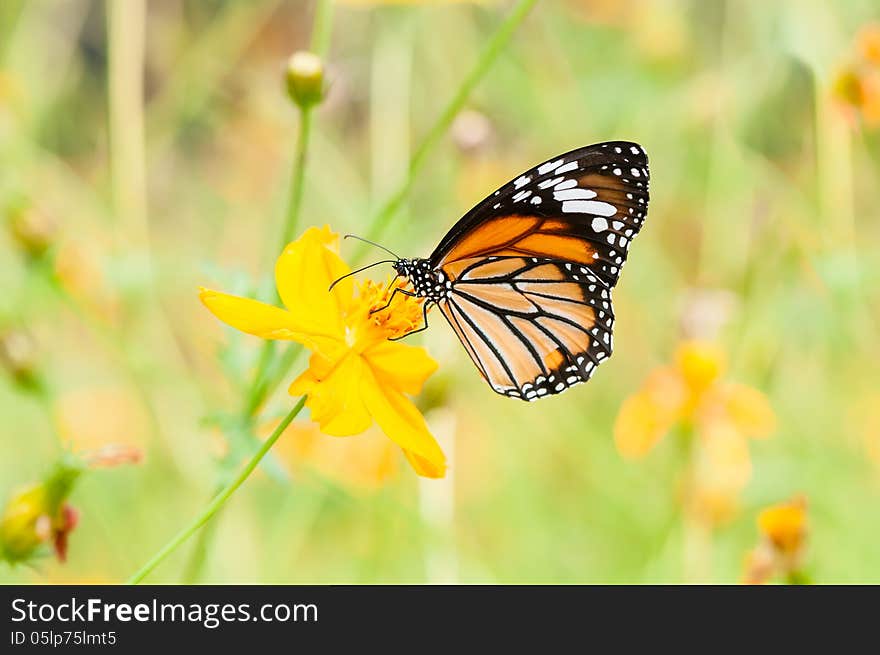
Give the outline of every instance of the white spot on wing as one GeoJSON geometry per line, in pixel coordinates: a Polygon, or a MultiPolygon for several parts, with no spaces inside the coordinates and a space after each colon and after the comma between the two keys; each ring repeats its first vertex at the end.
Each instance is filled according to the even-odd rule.
{"type": "Polygon", "coordinates": [[[556,177],[544,181],[539,183],[538,186],[541,189],[545,189],[549,187],[553,186],[563,181],[563,177],[556,177]]]}
{"type": "Polygon", "coordinates": [[[608,229],[608,223],[606,219],[601,217],[595,217],[593,220],[591,225],[593,230],[597,232],[602,232],[608,229]]]}
{"type": "Polygon", "coordinates": [[[555,169],[562,164],[563,160],[559,159],[554,161],[546,163],[538,167],[537,172],[539,175],[543,175],[555,169]]]}
{"type": "Polygon", "coordinates": [[[611,204],[605,202],[592,200],[572,200],[563,202],[561,210],[565,213],[580,213],[597,214],[595,215],[610,217],[616,214],[616,208],[611,204]]]}
{"type": "Polygon", "coordinates": [[[589,189],[576,189],[572,188],[554,192],[554,198],[561,201],[568,200],[576,200],[581,199],[588,200],[597,197],[597,193],[589,189]]]}

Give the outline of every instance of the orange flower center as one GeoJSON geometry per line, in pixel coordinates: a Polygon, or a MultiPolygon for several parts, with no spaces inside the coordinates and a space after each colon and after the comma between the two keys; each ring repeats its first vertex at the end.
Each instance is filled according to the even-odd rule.
{"type": "Polygon", "coordinates": [[[401,288],[406,285],[403,281],[393,286],[369,280],[359,285],[359,292],[346,315],[346,342],[354,350],[359,353],[388,339],[399,338],[423,325],[423,299],[397,293],[391,303],[391,297],[395,288],[401,288]]]}

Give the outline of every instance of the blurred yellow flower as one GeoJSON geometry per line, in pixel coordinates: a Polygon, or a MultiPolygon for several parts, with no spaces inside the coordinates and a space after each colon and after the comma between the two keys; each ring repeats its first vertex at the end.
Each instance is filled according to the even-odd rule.
{"type": "Polygon", "coordinates": [[[872,23],[863,27],[858,34],[855,41],[856,56],[838,72],[832,83],[832,93],[841,109],[854,126],[860,119],[871,128],[880,125],[880,24],[872,23]]]}
{"type": "Polygon", "coordinates": [[[688,459],[683,501],[689,514],[705,524],[716,524],[733,517],[739,495],[750,479],[752,470],[747,438],[765,438],[775,430],[776,419],[767,399],[760,391],[742,384],[723,381],[727,366],[726,354],[717,344],[698,340],[690,340],[682,343],[677,350],[673,365],[661,367],[651,372],[639,390],[622,404],[614,428],[615,443],[620,454],[628,458],[643,457],[678,424],[688,437],[688,459]]]}
{"type": "Polygon", "coordinates": [[[378,489],[391,479],[398,470],[399,452],[393,442],[383,436],[377,428],[371,428],[359,436],[343,441],[322,433],[314,423],[294,422],[287,429],[284,436],[274,447],[275,454],[291,473],[297,474],[305,467],[310,467],[322,475],[352,489],[367,491],[378,489]]]}
{"type": "Polygon", "coordinates": [[[746,561],[746,581],[755,584],[764,583],[777,574],[786,575],[789,582],[805,582],[805,577],[801,571],[807,533],[807,501],[802,495],[787,502],[771,506],[760,512],[757,521],[760,534],[759,544],[750,553],[746,561]]]}
{"type": "Polygon", "coordinates": [[[761,534],[770,541],[777,550],[784,555],[790,556],[802,549],[806,535],[806,501],[804,497],[798,497],[790,501],[766,508],[759,515],[757,521],[761,534]]]}
{"type": "Polygon", "coordinates": [[[880,66],[880,23],[872,23],[864,26],[860,31],[857,38],[859,52],[863,59],[868,62],[875,65],[880,66]]]}
{"type": "Polygon", "coordinates": [[[624,402],[618,415],[614,431],[616,444],[620,453],[628,457],[638,457],[646,455],[674,425],[681,423],[695,427],[699,433],[708,434],[716,424],[730,425],[741,437],[767,437],[775,428],[775,416],[764,395],[757,390],[740,384],[725,383],[720,380],[726,369],[726,356],[716,344],[695,340],[683,342],[677,350],[673,366],[658,368],[650,374],[639,391],[624,402]]]}
{"type": "Polygon", "coordinates": [[[360,285],[356,294],[351,278],[343,279],[329,291],[330,284],[351,271],[338,254],[338,236],[325,228],[310,228],[297,240],[288,245],[277,261],[275,271],[277,290],[286,309],[202,288],[200,292],[201,301],[220,320],[244,332],[267,339],[293,340],[312,350],[309,366],[289,387],[290,395],[305,395],[312,418],[327,435],[348,436],[362,433],[375,421],[390,439],[401,447],[416,472],[427,477],[442,477],[445,473],[445,456],[428,429],[423,417],[406,395],[419,393],[424,382],[437,368],[437,363],[421,348],[388,340],[403,335],[422,324],[422,302],[399,293],[394,304],[379,312],[390,300],[391,288],[369,281],[360,285]]]}
{"type": "Polygon", "coordinates": [[[135,394],[124,386],[106,384],[62,391],[53,401],[53,419],[60,438],[68,450],[78,453],[95,453],[107,448],[126,448],[139,451],[146,445],[148,432],[148,416],[144,407],[135,394]]]}

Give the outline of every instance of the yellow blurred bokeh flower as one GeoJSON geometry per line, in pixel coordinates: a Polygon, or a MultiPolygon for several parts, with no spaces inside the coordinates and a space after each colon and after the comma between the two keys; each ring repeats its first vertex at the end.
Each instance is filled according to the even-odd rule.
{"type": "Polygon", "coordinates": [[[723,380],[728,365],[725,352],[716,344],[698,339],[682,342],[676,352],[673,365],[660,367],[650,373],[640,389],[622,404],[614,428],[615,443],[622,456],[633,459],[643,457],[677,426],[690,438],[685,500],[688,513],[707,524],[719,523],[733,516],[739,494],[748,482],[752,469],[747,439],[768,437],[776,428],[776,417],[764,394],[749,386],[723,380]]]}
{"type": "Polygon", "coordinates": [[[323,432],[334,437],[362,434],[375,421],[392,441],[399,445],[418,474],[428,477],[442,477],[445,473],[445,456],[409,396],[419,392],[425,380],[437,369],[437,363],[421,348],[393,341],[423,324],[422,301],[398,293],[395,302],[386,308],[392,288],[369,281],[357,286],[347,277],[330,289],[331,284],[351,271],[338,254],[338,236],[327,227],[308,229],[299,239],[289,244],[276,262],[275,273],[277,290],[286,309],[207,289],[200,289],[201,302],[220,320],[237,329],[262,338],[296,341],[312,351],[308,368],[289,386],[290,395],[304,395],[313,420],[318,422],[323,432]]]}
{"type": "Polygon", "coordinates": [[[866,24],[855,37],[855,57],[850,57],[850,61],[839,70],[832,82],[832,94],[839,107],[854,126],[861,120],[869,127],[877,127],[880,123],[880,23],[866,24]]]}
{"type": "Polygon", "coordinates": [[[684,424],[704,434],[711,433],[717,424],[732,426],[741,437],[767,437],[775,428],[775,416],[765,396],[759,391],[745,385],[723,382],[721,378],[726,370],[726,357],[722,349],[712,343],[696,340],[682,342],[677,351],[673,365],[658,368],[651,372],[639,391],[624,402],[618,415],[614,430],[616,444],[620,453],[628,457],[644,456],[678,423],[684,424]]]}
{"type": "Polygon", "coordinates": [[[857,36],[857,44],[860,55],[865,61],[880,67],[880,23],[871,23],[862,27],[857,36]]]}
{"type": "Polygon", "coordinates": [[[757,521],[760,532],[782,555],[791,556],[797,553],[804,545],[806,534],[806,500],[802,497],[798,497],[793,500],[766,508],[759,515],[757,521]]]}
{"type": "Polygon", "coordinates": [[[57,394],[53,401],[53,416],[58,435],[67,449],[76,453],[94,453],[106,448],[128,448],[134,450],[141,450],[146,447],[149,421],[146,409],[132,391],[120,385],[102,384],[67,390],[57,394]]]}
{"type": "Polygon", "coordinates": [[[746,560],[746,581],[753,584],[758,584],[766,582],[775,575],[785,575],[788,582],[803,582],[807,580],[801,571],[807,535],[807,504],[805,496],[798,496],[789,501],[768,507],[759,513],[757,521],[760,536],[758,545],[750,552],[746,560]]]}
{"type": "Polygon", "coordinates": [[[357,491],[372,491],[380,488],[397,473],[399,454],[395,445],[375,427],[369,429],[364,433],[351,439],[342,440],[323,434],[315,423],[305,422],[294,422],[287,428],[283,437],[276,445],[273,451],[288,471],[295,475],[308,468],[350,489],[357,491]]]}

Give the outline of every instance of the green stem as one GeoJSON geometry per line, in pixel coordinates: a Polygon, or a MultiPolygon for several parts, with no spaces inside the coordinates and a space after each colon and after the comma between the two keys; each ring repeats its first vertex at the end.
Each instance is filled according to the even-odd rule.
{"type": "Polygon", "coordinates": [[[304,406],[307,397],[303,396],[279,424],[270,436],[261,446],[242,470],[227,486],[223,488],[192,522],[174,537],[128,580],[128,584],[138,584],[174,551],[188,540],[200,528],[210,521],[236,491],[248,478],[304,406]]]}
{"type": "Polygon", "coordinates": [[[264,376],[252,388],[245,410],[246,416],[251,417],[255,415],[261,405],[287,375],[303,349],[301,345],[292,343],[283,352],[274,371],[266,370],[264,376]]]}
{"type": "Polygon", "coordinates": [[[108,110],[111,180],[118,237],[146,250],[149,246],[149,230],[147,220],[143,86],[145,42],[146,6],[144,0],[133,0],[129,2],[107,2],[107,28],[109,43],[108,80],[108,110]]]}
{"type": "Polygon", "coordinates": [[[246,400],[243,409],[242,416],[246,417],[250,417],[255,414],[265,397],[264,390],[264,378],[269,367],[274,353],[274,342],[267,340],[262,344],[255,374],[250,386],[246,400]]]}
{"type": "MultiPolygon", "coordinates": [[[[454,119],[465,104],[472,91],[482,79],[508,43],[515,31],[538,0],[519,0],[511,12],[491,37],[473,68],[465,78],[458,90],[420,143],[411,157],[407,176],[399,188],[378,211],[367,233],[367,238],[374,240],[380,238],[404,202],[428,156],[451,125],[454,119]]],[[[356,258],[362,256],[368,246],[361,244],[356,252],[356,258]]]]}
{"type": "Polygon", "coordinates": [[[280,248],[286,246],[292,239],[297,227],[303,196],[308,145],[312,122],[312,107],[301,108],[297,140],[296,152],[293,166],[287,215],[281,234],[281,241],[280,248]]]}
{"type": "Polygon", "coordinates": [[[181,584],[191,585],[196,583],[200,577],[206,560],[210,543],[212,541],[220,522],[216,520],[206,525],[204,529],[200,531],[193,546],[191,555],[187,563],[181,578],[181,584]]]}
{"type": "Polygon", "coordinates": [[[329,48],[332,29],[333,5],[332,0],[318,0],[315,10],[312,33],[311,48],[313,52],[323,58],[326,54],[329,48]]]}

